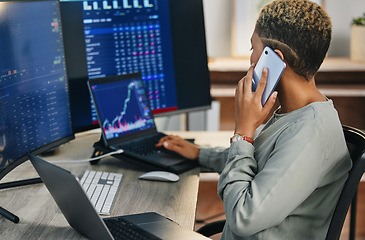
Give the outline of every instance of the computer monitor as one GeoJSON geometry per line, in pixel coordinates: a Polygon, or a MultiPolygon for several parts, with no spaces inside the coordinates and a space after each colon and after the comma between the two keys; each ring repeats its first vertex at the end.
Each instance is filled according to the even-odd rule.
{"type": "Polygon", "coordinates": [[[68,91],[68,85],[65,64],[59,7],[57,0],[0,0],[0,138],[0,180],[4,177],[7,173],[27,159],[26,154],[31,152],[38,154],[53,148],[74,138],[73,137],[68,91]]]}
{"type": "Polygon", "coordinates": [[[202,0],[61,0],[61,12],[64,36],[66,60],[70,89],[70,100],[74,131],[77,132],[97,127],[97,116],[87,86],[87,79],[136,72],[140,72],[148,93],[150,104],[153,114],[159,116],[209,108],[211,103],[209,70],[208,70],[203,8],[202,0]]]}

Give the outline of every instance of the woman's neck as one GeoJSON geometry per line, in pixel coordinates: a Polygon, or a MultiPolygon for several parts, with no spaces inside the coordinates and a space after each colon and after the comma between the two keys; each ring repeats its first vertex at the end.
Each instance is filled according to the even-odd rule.
{"type": "Polygon", "coordinates": [[[314,77],[308,80],[303,77],[296,74],[290,69],[286,69],[283,75],[278,84],[277,91],[278,89],[278,97],[281,106],[280,113],[287,113],[304,107],[313,102],[326,101],[326,99],[319,91],[316,87],[314,77]]]}

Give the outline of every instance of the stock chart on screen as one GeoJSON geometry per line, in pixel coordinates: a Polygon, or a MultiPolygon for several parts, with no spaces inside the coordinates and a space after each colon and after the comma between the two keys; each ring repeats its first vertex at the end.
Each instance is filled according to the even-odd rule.
{"type": "Polygon", "coordinates": [[[155,127],[151,111],[149,107],[148,102],[143,84],[141,80],[132,80],[128,81],[122,81],[107,83],[108,84],[93,85],[92,88],[94,99],[98,108],[99,119],[103,124],[103,130],[106,138],[108,139],[117,137],[123,134],[131,133],[138,130],[138,131],[155,127]]]}

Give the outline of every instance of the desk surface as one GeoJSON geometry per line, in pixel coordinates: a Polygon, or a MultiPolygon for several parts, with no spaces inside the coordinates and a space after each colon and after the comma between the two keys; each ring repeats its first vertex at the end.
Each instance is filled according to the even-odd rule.
{"type": "MultiPolygon", "coordinates": [[[[114,172],[119,172],[124,174],[120,191],[110,216],[115,216],[154,211],[168,217],[186,228],[193,229],[194,225],[199,178],[199,169],[197,168],[180,175],[180,179],[177,183],[155,182],[138,180],[138,176],[143,172],[137,168],[125,162],[112,157],[108,157],[100,161],[98,165],[91,166],[88,162],[78,163],[56,164],[70,171],[77,176],[81,176],[86,169],[91,169],[114,172]]],[[[2,217],[0,219],[1,239],[84,239],[70,227],[47,190],[43,184],[38,184],[29,186],[0,190],[0,205],[20,217],[20,222],[15,224],[2,217]]],[[[43,157],[49,161],[58,160],[76,160],[89,158],[93,150],[92,144],[99,139],[100,133],[92,131],[76,135],[76,139],[57,148],[55,155],[43,157]]],[[[38,176],[30,162],[27,161],[16,168],[5,177],[1,182],[15,181],[38,176]]],[[[197,144],[211,146],[212,138],[211,133],[205,132],[191,132],[187,133],[181,132],[170,132],[188,138],[195,137],[197,144]]],[[[215,136],[218,145],[228,146],[228,137],[232,132],[222,132],[215,136]]]]}

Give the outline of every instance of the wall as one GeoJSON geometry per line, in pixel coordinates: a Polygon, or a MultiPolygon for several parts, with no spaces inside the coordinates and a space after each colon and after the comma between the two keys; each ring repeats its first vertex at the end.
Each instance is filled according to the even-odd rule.
{"type": "Polygon", "coordinates": [[[350,51],[350,29],[352,18],[361,16],[365,11],[365,0],[346,0],[348,1],[340,0],[326,0],[325,7],[331,17],[333,26],[333,37],[332,44],[329,50],[329,56],[338,57],[349,57],[350,51]]]}
{"type": "MultiPolygon", "coordinates": [[[[232,18],[233,0],[203,0],[204,7],[208,55],[211,57],[227,57],[231,56],[231,24],[232,18]]],[[[348,57],[350,50],[350,25],[353,17],[361,16],[365,11],[365,0],[324,0],[326,10],[332,18],[333,30],[333,39],[329,51],[329,57],[348,57]]]]}
{"type": "Polygon", "coordinates": [[[207,49],[209,57],[226,57],[231,55],[231,18],[233,5],[232,4],[233,0],[203,0],[205,20],[206,35],[207,41],[207,49]]]}
{"type": "MultiPolygon", "coordinates": [[[[233,5],[234,0],[203,0],[204,8],[207,43],[207,49],[209,57],[230,57],[232,45],[231,42],[232,26],[233,5]]],[[[326,10],[332,18],[333,30],[333,37],[329,52],[329,57],[349,57],[350,49],[350,25],[353,17],[361,16],[365,10],[365,0],[324,0],[326,10]]],[[[212,111],[205,112],[205,111],[193,113],[187,118],[183,115],[179,115],[170,117],[160,117],[156,118],[157,126],[160,131],[168,131],[183,130],[187,129],[187,124],[190,130],[212,130],[219,129],[219,123],[213,123],[214,127],[210,128],[212,117],[207,117],[207,114],[216,115],[219,110],[215,109],[212,111]]]]}

